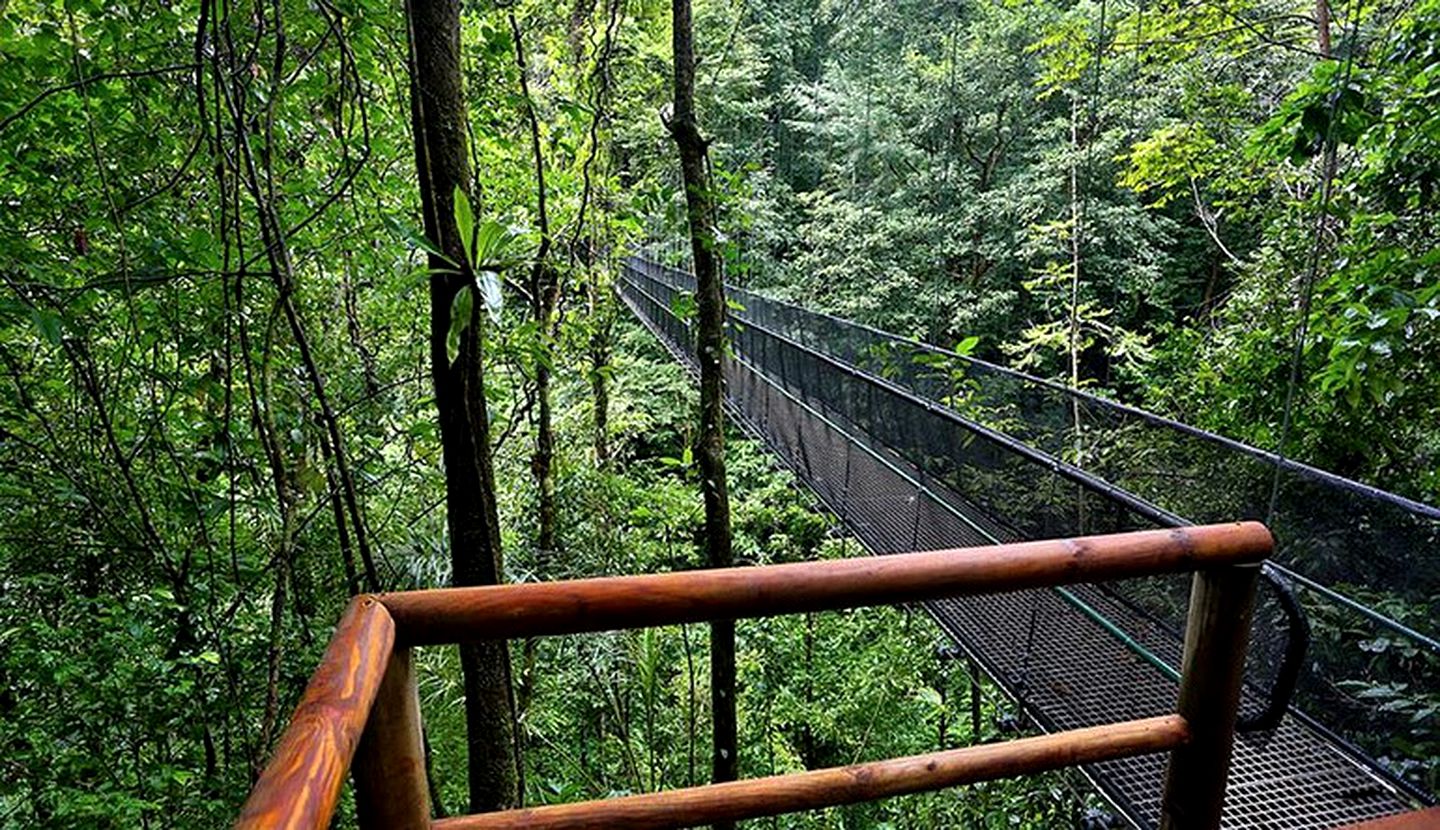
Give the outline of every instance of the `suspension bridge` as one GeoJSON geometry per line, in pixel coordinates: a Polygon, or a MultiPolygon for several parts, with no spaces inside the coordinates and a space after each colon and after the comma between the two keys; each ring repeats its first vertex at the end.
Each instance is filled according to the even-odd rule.
{"type": "MultiPolygon", "coordinates": [[[[1434,687],[1423,666],[1439,651],[1435,614],[1408,624],[1358,599],[1380,593],[1436,610],[1437,569],[1421,567],[1440,543],[1440,511],[1151,414],[858,324],[730,287],[726,295],[734,302],[726,374],[728,402],[733,419],[768,446],[871,553],[882,554],[1135,530],[1237,518],[1265,518],[1280,540],[1276,556],[1265,568],[1249,652],[1223,826],[1230,828],[1332,828],[1434,802],[1418,770],[1426,760],[1397,758],[1386,740],[1413,727],[1403,712],[1386,712],[1364,688],[1434,687]],[[1372,660],[1380,642],[1424,656],[1416,662],[1372,660]]],[[[1158,578],[932,601],[925,606],[962,652],[1008,694],[1022,717],[1047,733],[1171,711],[1180,677],[1187,581],[1158,578]]],[[[678,360],[694,370],[693,331],[680,299],[695,289],[690,273],[633,256],[623,264],[617,290],[624,303],[678,360]]],[[[1091,763],[1083,771],[1119,814],[1138,828],[1159,826],[1165,758],[1149,755],[1091,763]]]]}
{"type": "MultiPolygon", "coordinates": [[[[235,825],[240,830],[329,827],[350,776],[359,827],[392,830],[679,828],[771,816],[1078,766],[1115,809],[1089,829],[1124,823],[1167,830],[1274,829],[1418,830],[1436,826],[1434,769],[1420,717],[1396,691],[1433,695],[1440,572],[1426,565],[1440,540],[1439,511],[1141,411],[746,291],[732,288],[731,357],[725,361],[730,415],[771,449],[874,556],[739,568],[355,596],[235,825]],[[445,644],[610,630],[900,603],[920,604],[954,642],[940,653],[964,655],[1009,695],[1017,717],[1045,734],[841,767],[587,801],[444,818],[432,818],[413,648],[445,644]]],[[[683,271],[633,256],[623,263],[616,288],[621,300],[682,364],[695,367],[691,323],[682,312],[694,279],[683,271]]]]}

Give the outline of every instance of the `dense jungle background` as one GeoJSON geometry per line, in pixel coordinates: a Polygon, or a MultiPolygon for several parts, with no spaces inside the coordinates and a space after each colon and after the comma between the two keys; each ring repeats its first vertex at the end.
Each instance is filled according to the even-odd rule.
{"type": "MultiPolygon", "coordinates": [[[[469,177],[453,203],[471,283],[436,307],[435,245],[418,181],[411,64],[432,37],[403,5],[375,0],[0,0],[0,726],[0,827],[223,827],[235,818],[351,593],[451,584],[456,540],[431,359],[483,368],[483,396],[498,529],[489,577],[517,581],[694,568],[705,560],[695,384],[617,304],[611,290],[618,256],[688,234],[673,117],[671,4],[650,0],[465,2],[459,29],[469,177]]],[[[1427,503],[1440,495],[1440,0],[696,0],[694,87],[726,277],[739,284],[1126,401],[1427,503]]],[[[974,719],[966,663],[935,658],[943,636],[923,613],[888,608],[740,622],[736,636],[740,775],[759,776],[994,739],[1014,706],[983,682],[974,719]]],[[[709,628],[690,627],[511,643],[517,799],[533,804],[704,783],[711,773],[709,628]]],[[[777,819],[785,827],[1072,826],[1097,804],[1075,778],[1057,775],[777,819]]],[[[762,449],[735,432],[726,441],[735,561],[749,565],[861,553],[762,449]]],[[[420,684],[438,809],[467,812],[467,687],[455,649],[421,651],[420,684]]],[[[1388,697],[1433,726],[1440,699],[1401,688],[1388,697]]]]}

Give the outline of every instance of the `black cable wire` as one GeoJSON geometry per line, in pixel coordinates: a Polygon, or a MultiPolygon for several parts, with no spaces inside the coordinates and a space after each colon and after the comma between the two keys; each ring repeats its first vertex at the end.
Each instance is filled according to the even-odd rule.
{"type": "MultiPolygon", "coordinates": [[[[1328,117],[1322,147],[1322,191],[1315,224],[1315,232],[1303,285],[1298,330],[1293,343],[1289,376],[1282,412],[1282,420],[1276,455],[1284,461],[1293,420],[1293,410],[1308,337],[1313,296],[1318,274],[1322,247],[1338,164],[1334,131],[1339,102],[1352,77],[1356,47],[1355,39],[1359,28],[1359,16],[1354,14],[1351,0],[1346,1],[1345,19],[1351,27],[1341,82],[1328,101],[1328,117]]],[[[1280,492],[1280,467],[1277,463],[1273,472],[1266,524],[1273,523],[1280,492]]]]}

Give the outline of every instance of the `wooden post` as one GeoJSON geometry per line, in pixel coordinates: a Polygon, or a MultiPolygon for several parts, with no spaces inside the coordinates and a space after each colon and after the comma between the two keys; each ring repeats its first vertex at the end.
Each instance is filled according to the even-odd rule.
{"type": "Polygon", "coordinates": [[[430,816],[419,703],[410,650],[398,647],[392,654],[356,755],[353,769],[359,826],[364,830],[429,830],[430,816]]]}
{"type": "Polygon", "coordinates": [[[1216,830],[1220,825],[1239,703],[1259,565],[1245,565],[1201,571],[1194,574],[1187,623],[1178,712],[1190,726],[1191,741],[1173,750],[1168,765],[1162,807],[1161,830],[1216,830]]]}

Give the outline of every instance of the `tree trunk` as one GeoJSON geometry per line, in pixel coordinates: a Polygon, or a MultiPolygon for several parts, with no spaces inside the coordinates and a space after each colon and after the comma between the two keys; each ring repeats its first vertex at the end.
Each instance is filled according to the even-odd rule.
{"type": "MultiPolygon", "coordinates": [[[[537,560],[544,575],[556,549],[557,508],[553,470],[555,450],[552,407],[552,375],[550,367],[555,353],[554,317],[559,300],[560,284],[557,271],[548,260],[552,241],[548,215],[544,157],[538,119],[528,81],[528,65],[524,49],[523,35],[514,12],[509,12],[508,17],[514,45],[515,58],[530,137],[536,181],[537,210],[540,238],[531,273],[530,285],[532,312],[543,352],[549,358],[536,361],[535,382],[537,405],[536,445],[532,457],[532,470],[538,490],[537,560]]],[[[527,653],[533,648],[532,641],[527,641],[527,653]]]]}
{"type": "MultiPolygon", "coordinates": [[[[538,118],[528,82],[528,68],[522,31],[512,10],[507,16],[512,35],[515,59],[530,137],[536,183],[537,215],[540,237],[530,276],[531,313],[535,324],[541,357],[535,363],[535,393],[537,405],[535,447],[531,457],[531,468],[537,490],[537,529],[534,567],[542,577],[552,573],[557,547],[556,537],[557,515],[554,470],[555,446],[552,404],[552,371],[556,350],[555,313],[558,305],[560,285],[558,273],[548,260],[552,244],[547,203],[545,164],[538,118]]],[[[533,674],[537,657],[537,637],[527,637],[522,644],[521,674],[518,682],[516,712],[522,716],[527,711],[533,690],[533,674]]],[[[524,734],[516,736],[523,744],[524,734]]]]}
{"type": "Polygon", "coordinates": [[[609,389],[607,376],[610,358],[610,311],[604,287],[599,284],[599,276],[594,266],[591,243],[586,241],[584,263],[587,274],[586,287],[588,308],[593,328],[589,338],[589,379],[592,396],[592,441],[596,467],[603,469],[609,465],[610,451],[608,440],[609,426],[609,389]]]}
{"type": "MultiPolygon", "coordinates": [[[[1081,263],[1082,214],[1078,170],[1080,148],[1078,120],[1080,116],[1078,99],[1071,101],[1071,153],[1068,173],[1070,225],[1069,243],[1070,251],[1070,286],[1067,345],[1070,382],[1072,388],[1079,389],[1079,294],[1081,263]]],[[[1078,430],[1078,408],[1076,414],[1076,426],[1078,430]]]]}
{"type": "Polygon", "coordinates": [[[1322,58],[1329,59],[1332,54],[1331,23],[1331,13],[1328,0],[1315,0],[1315,19],[1317,31],[1317,48],[1322,58]]]}
{"type": "MultiPolygon", "coordinates": [[[[588,344],[590,364],[589,377],[593,401],[592,438],[596,466],[603,470],[608,464],[610,453],[608,438],[609,397],[608,378],[613,311],[613,299],[602,282],[596,259],[596,233],[587,231],[587,211],[592,203],[591,195],[594,190],[594,214],[603,216],[610,204],[603,185],[597,188],[592,177],[592,169],[600,154],[602,122],[606,119],[610,79],[609,63],[612,55],[624,0],[605,0],[606,21],[600,51],[596,56],[592,76],[592,117],[589,127],[589,151],[582,168],[582,191],[579,212],[570,244],[570,259],[572,267],[578,262],[583,269],[590,328],[588,344]]],[[[595,225],[602,229],[606,226],[603,219],[595,225]]]]}
{"type": "MultiPolygon", "coordinates": [[[[699,335],[696,349],[700,366],[700,429],[696,453],[705,505],[706,564],[710,567],[729,567],[733,562],[724,450],[723,379],[725,300],[716,252],[715,208],[706,173],[706,143],[700,132],[695,112],[694,89],[695,62],[690,0],[673,0],[674,108],[668,127],[678,147],[685,189],[695,275],[699,335]]],[[[711,665],[713,732],[712,780],[719,783],[737,778],[734,620],[722,620],[711,623],[711,665]]]]}
{"type": "MultiPolygon", "coordinates": [[[[1079,169],[1081,148],[1079,125],[1080,113],[1078,96],[1071,101],[1071,146],[1069,174],[1071,280],[1069,301],[1068,334],[1069,379],[1071,388],[1078,391],[1080,387],[1080,375],[1081,327],[1079,300],[1082,260],[1082,235],[1084,231],[1084,216],[1079,169]]],[[[1072,396],[1071,403],[1072,415],[1074,464],[1081,465],[1085,463],[1080,401],[1079,396],[1072,396]]],[[[1087,522],[1086,500],[1084,490],[1077,487],[1077,533],[1084,533],[1087,522]]]]}
{"type": "MultiPolygon", "coordinates": [[[[407,6],[411,52],[411,101],[417,168],[427,237],[448,259],[462,266],[456,274],[444,258],[431,255],[430,355],[445,467],[447,517],[454,585],[498,584],[502,575],[501,545],[484,385],[480,303],[473,303],[470,323],[461,336],[457,359],[451,364],[446,347],[452,304],[458,292],[475,280],[456,226],[453,195],[457,188],[469,194],[470,180],[466,147],[466,111],[460,65],[460,0],[410,0],[407,6]]],[[[466,707],[470,811],[485,812],[519,805],[519,769],[508,647],[504,641],[490,641],[460,648],[466,707]]]]}

